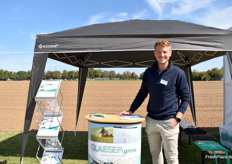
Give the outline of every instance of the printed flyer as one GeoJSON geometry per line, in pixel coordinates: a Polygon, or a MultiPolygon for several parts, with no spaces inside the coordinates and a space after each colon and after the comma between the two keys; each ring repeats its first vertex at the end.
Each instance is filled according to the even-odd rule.
{"type": "Polygon", "coordinates": [[[62,80],[42,80],[42,81],[40,85],[39,89],[36,96],[36,99],[53,98],[56,98],[60,87],[61,81],[62,80]]]}
{"type": "Polygon", "coordinates": [[[60,164],[62,159],[63,154],[63,150],[62,152],[46,152],[44,151],[41,163],[46,164],[60,164]]]}
{"type": "Polygon", "coordinates": [[[60,126],[62,121],[62,117],[64,116],[59,116],[61,117],[43,117],[43,118],[40,124],[39,123],[39,127],[36,138],[52,137],[57,137],[59,133],[60,126]]]}

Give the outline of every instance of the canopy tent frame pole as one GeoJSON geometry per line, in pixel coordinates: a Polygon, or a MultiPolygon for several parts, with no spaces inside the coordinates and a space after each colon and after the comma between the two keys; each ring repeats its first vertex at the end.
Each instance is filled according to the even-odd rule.
{"type": "Polygon", "coordinates": [[[74,134],[76,137],[76,129],[78,121],[78,119],[81,107],[83,97],[86,81],[86,80],[88,73],[88,67],[79,67],[79,73],[78,88],[77,102],[76,113],[75,131],[74,134]]]}
{"type": "Polygon", "coordinates": [[[191,67],[189,64],[187,67],[187,79],[189,83],[190,95],[190,107],[194,123],[195,126],[197,126],[196,115],[195,104],[194,91],[193,87],[192,74],[191,67]]]}
{"type": "Polygon", "coordinates": [[[43,54],[34,54],[31,75],[29,88],[27,101],[27,105],[26,109],[24,125],[24,129],[22,137],[21,148],[21,152],[20,163],[22,164],[26,145],[28,137],[31,124],[34,111],[36,104],[34,97],[35,97],[39,88],[41,82],[43,78],[44,71],[46,64],[48,56],[47,52],[43,54]]]}
{"type": "Polygon", "coordinates": [[[224,94],[223,96],[224,100],[223,105],[224,103],[223,116],[223,125],[231,125],[232,123],[231,116],[232,118],[231,101],[231,95],[232,85],[231,87],[232,81],[232,52],[227,52],[227,55],[225,55],[223,60],[224,70],[224,88],[224,94]]]}
{"type": "Polygon", "coordinates": [[[232,52],[228,52],[228,54],[226,56],[228,61],[230,74],[231,76],[231,81],[232,79],[232,52]]]}

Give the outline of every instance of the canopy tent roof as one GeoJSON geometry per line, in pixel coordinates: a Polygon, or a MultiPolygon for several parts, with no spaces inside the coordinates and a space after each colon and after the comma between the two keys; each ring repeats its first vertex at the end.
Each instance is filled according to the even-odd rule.
{"type": "Polygon", "coordinates": [[[185,70],[190,86],[191,98],[191,102],[190,106],[194,121],[196,123],[195,107],[194,102],[194,96],[191,77],[191,66],[210,59],[224,55],[228,52],[232,52],[232,31],[203,26],[189,23],[172,20],[131,20],[127,21],[111,23],[97,24],[73,29],[49,34],[38,35],[36,41],[28,97],[25,117],[24,128],[21,151],[21,162],[23,157],[27,139],[35,106],[35,102],[34,98],[36,94],[43,77],[43,73],[47,62],[47,58],[49,58],[78,67],[79,67],[78,96],[76,113],[76,125],[77,122],[84,90],[88,68],[121,67],[149,67],[154,61],[153,50],[153,46],[156,41],[162,39],[166,39],[170,41],[172,45],[173,53],[171,60],[178,66],[185,70]]]}
{"type": "Polygon", "coordinates": [[[49,58],[75,66],[79,67],[82,66],[91,68],[122,67],[149,67],[154,61],[154,57],[152,52],[155,41],[162,38],[168,39],[172,44],[173,54],[171,59],[177,66],[182,67],[189,65],[193,66],[199,63],[225,54],[225,51],[231,51],[231,38],[232,32],[230,31],[173,20],[130,20],[128,21],[111,23],[97,24],[92,25],[68,30],[49,34],[39,35],[37,37],[35,47],[35,53],[49,53],[49,58]]]}

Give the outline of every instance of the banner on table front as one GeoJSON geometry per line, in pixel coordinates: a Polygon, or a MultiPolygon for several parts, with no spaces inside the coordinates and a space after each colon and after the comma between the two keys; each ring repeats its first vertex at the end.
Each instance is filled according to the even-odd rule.
{"type": "Polygon", "coordinates": [[[90,163],[119,163],[136,164],[140,163],[141,149],[141,123],[133,124],[105,124],[89,122],[88,144],[89,162],[90,163]]]}

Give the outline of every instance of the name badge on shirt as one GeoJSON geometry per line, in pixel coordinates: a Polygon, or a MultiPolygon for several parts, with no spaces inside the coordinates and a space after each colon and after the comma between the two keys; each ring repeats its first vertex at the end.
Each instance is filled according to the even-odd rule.
{"type": "Polygon", "coordinates": [[[160,84],[167,85],[168,83],[168,81],[161,79],[160,84]]]}

